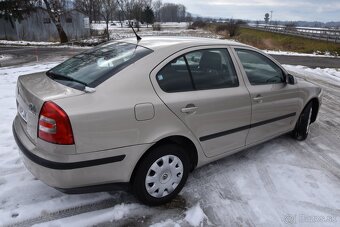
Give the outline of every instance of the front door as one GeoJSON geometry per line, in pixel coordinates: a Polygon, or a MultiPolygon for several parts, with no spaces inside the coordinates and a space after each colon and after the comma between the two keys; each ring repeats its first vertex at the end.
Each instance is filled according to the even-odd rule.
{"type": "Polygon", "coordinates": [[[239,78],[236,72],[233,61],[226,48],[202,49],[196,48],[197,49],[180,53],[168,60],[151,73],[151,79],[158,94],[163,101],[173,113],[175,113],[197,138],[200,142],[206,155],[211,157],[225,153],[236,149],[245,146],[246,137],[248,132],[248,125],[250,124],[251,112],[249,93],[244,84],[243,80],[239,78]]]}
{"type": "Polygon", "coordinates": [[[293,129],[294,127],[295,121],[298,116],[298,111],[301,105],[301,101],[298,86],[296,85],[290,85],[285,82],[285,74],[282,68],[273,61],[264,55],[256,51],[243,48],[239,48],[234,50],[240,61],[246,84],[250,93],[252,104],[252,111],[251,128],[247,140],[247,145],[266,140],[293,129]]]}

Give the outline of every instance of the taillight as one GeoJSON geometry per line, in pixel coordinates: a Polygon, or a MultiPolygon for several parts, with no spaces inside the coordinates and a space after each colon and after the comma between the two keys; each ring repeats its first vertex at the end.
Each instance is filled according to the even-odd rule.
{"type": "Polygon", "coordinates": [[[67,115],[64,110],[54,103],[50,101],[44,103],[39,115],[38,132],[38,137],[48,142],[57,144],[66,145],[74,144],[74,141],[72,129],[70,121],[67,115]]]}

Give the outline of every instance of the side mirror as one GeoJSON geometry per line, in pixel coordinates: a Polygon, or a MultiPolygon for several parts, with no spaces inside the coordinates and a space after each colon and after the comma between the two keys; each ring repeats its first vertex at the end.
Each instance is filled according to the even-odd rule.
{"type": "Polygon", "coordinates": [[[286,76],[286,83],[292,85],[293,85],[297,84],[297,80],[296,79],[293,75],[289,74],[286,76]]]}

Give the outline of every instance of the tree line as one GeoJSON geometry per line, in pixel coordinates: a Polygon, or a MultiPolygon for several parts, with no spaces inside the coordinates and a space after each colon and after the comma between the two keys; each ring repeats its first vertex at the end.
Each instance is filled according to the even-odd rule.
{"type": "Polygon", "coordinates": [[[39,9],[46,11],[57,30],[60,38],[60,42],[64,43],[68,42],[68,38],[63,28],[61,21],[61,16],[71,10],[76,10],[89,17],[90,23],[94,22],[105,21],[106,25],[107,38],[109,39],[109,34],[108,30],[110,21],[118,21],[123,28],[125,21],[134,26],[139,30],[140,23],[152,24],[156,21],[161,22],[182,22],[187,21],[187,18],[192,16],[186,12],[186,8],[183,4],[164,3],[160,0],[85,0],[6,0],[2,0],[0,3],[0,17],[10,22],[13,28],[15,20],[19,22],[36,10],[39,9]]]}

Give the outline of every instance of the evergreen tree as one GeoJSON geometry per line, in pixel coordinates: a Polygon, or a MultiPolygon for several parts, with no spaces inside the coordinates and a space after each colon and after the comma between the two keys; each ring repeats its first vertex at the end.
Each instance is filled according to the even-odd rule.
{"type": "Polygon", "coordinates": [[[147,26],[147,28],[149,24],[153,24],[154,23],[155,15],[154,17],[154,12],[150,6],[146,6],[143,12],[143,19],[145,23],[146,21],[147,26]]]}

